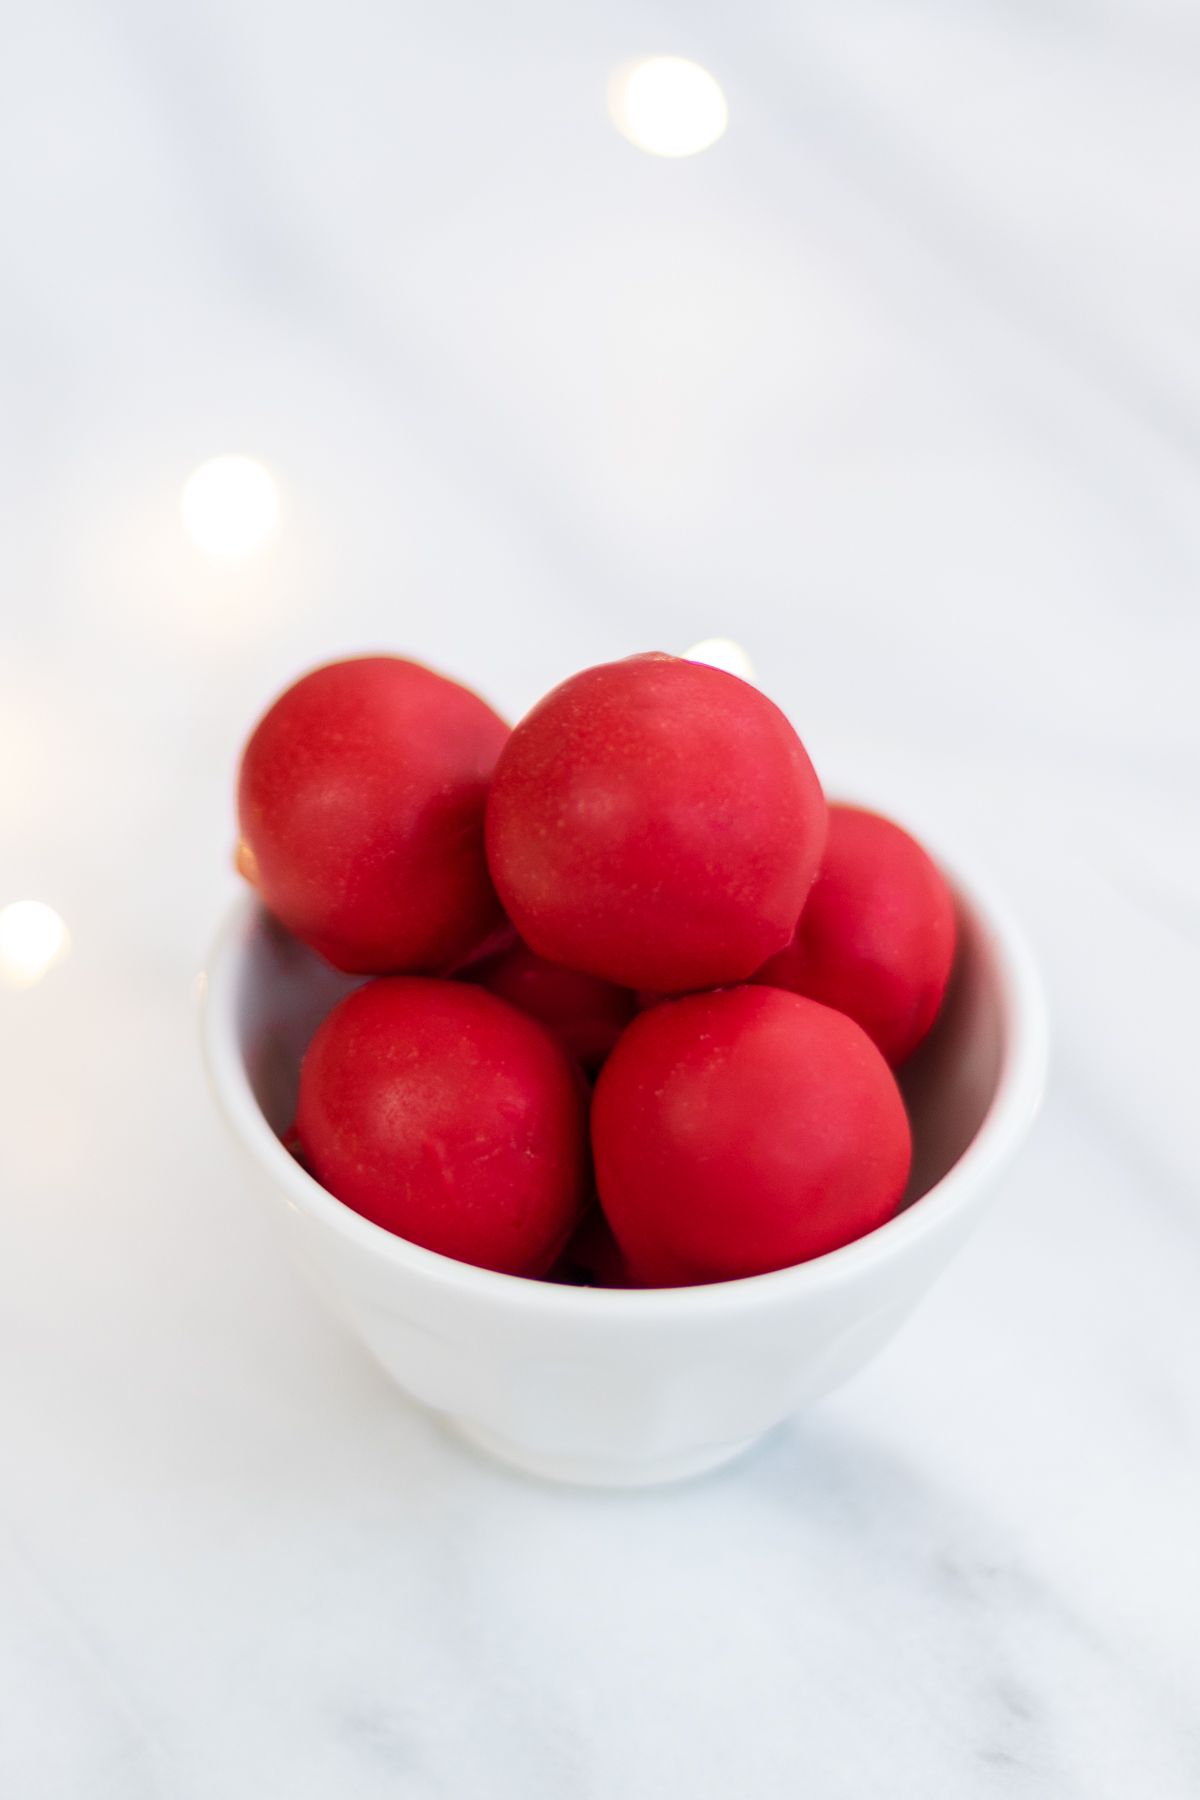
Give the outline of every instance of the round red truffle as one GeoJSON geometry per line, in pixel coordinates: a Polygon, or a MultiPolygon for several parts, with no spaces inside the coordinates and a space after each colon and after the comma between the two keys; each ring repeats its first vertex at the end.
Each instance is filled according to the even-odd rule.
{"type": "Polygon", "coordinates": [[[351,972],[440,972],[460,962],[502,918],[486,867],[482,826],[488,783],[509,728],[477,695],[428,669],[397,657],[371,656],[329,664],[304,676],[275,701],[256,727],[245,749],[238,780],[239,867],[282,923],[336,966],[351,972]]]}
{"type": "Polygon", "coordinates": [[[589,1074],[598,1070],[636,1010],[634,996],[628,991],[590,975],[546,961],[520,942],[470,974],[478,983],[547,1026],[589,1074]]]}
{"type": "Polygon", "coordinates": [[[873,1043],[852,1020],[814,1001],[770,987],[746,986],[665,1003],[637,1016],[601,1071],[592,1105],[592,1136],[598,1195],[633,1278],[641,1285],[670,1286],[749,1276],[808,1260],[853,1241],[891,1218],[903,1195],[912,1156],[909,1123],[894,1077],[873,1043]]]}
{"type": "Polygon", "coordinates": [[[782,712],[756,688],[721,670],[656,653],[584,670],[549,693],[513,731],[498,764],[486,812],[488,860],[497,889],[520,935],[539,955],[628,988],[678,992],[745,978],[787,942],[819,864],[825,830],[825,799],[802,744],[782,712]]]}
{"type": "Polygon", "coordinates": [[[551,1268],[581,1216],[586,1186],[586,1121],[582,1084],[567,1055],[542,1026],[485,991],[465,984],[417,978],[390,978],[368,983],[342,1000],[319,1027],[302,1062],[296,1132],[304,1165],[332,1194],[366,1218],[418,1245],[477,1266],[514,1274],[541,1276],[551,1268]]]}
{"type": "Polygon", "coordinates": [[[829,832],[820,870],[789,946],[766,963],[754,979],[804,994],[846,1013],[860,1024],[894,1067],[906,1060],[929,1032],[941,1007],[953,966],[956,937],[955,905],[948,885],[929,855],[910,835],[885,817],[854,807],[836,804],[829,807],[829,832]]]}

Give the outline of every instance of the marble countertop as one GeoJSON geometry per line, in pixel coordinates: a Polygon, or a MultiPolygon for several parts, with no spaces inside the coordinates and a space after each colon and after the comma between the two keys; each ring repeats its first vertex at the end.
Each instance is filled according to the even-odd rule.
{"type": "Polygon", "coordinates": [[[839,8],[515,5],[414,8],[217,0],[200,9],[50,0],[9,19],[0,91],[0,901],[41,899],[67,921],[72,951],[34,987],[0,991],[0,1791],[14,1800],[321,1800],[333,1796],[905,1799],[1186,1800],[1200,1792],[1200,1279],[1195,1022],[1200,1013],[1200,329],[1196,199],[1200,17],[1180,0],[1067,0],[1045,9],[853,0],[839,8]],[[281,1262],[202,1089],[192,979],[230,894],[231,776],[241,734],[267,696],[308,662],[351,648],[401,647],[476,682],[512,713],[585,661],[735,634],[825,767],[983,858],[1030,928],[1054,1010],[1055,1066],[1045,1115],[986,1224],[888,1353],[857,1381],[717,1478],[635,1497],[552,1490],[478,1460],[392,1390],[281,1262]],[[654,159],[617,136],[604,109],[610,70],[659,49],[699,58],[729,95],[728,135],[694,159],[654,159]],[[272,545],[240,562],[214,564],[182,535],[177,496],[191,468],[221,450],[262,457],[283,497],[272,545]]]}

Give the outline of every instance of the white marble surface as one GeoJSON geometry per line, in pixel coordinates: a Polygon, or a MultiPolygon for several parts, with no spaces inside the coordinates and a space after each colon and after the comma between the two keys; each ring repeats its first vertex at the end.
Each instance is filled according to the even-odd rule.
{"type": "Polygon", "coordinates": [[[1199,1014],[1200,258],[1195,227],[1200,15],[1181,0],[706,6],[385,6],[212,0],[202,8],[13,1],[0,73],[0,900],[40,897],[65,915],[74,952],[35,989],[0,995],[0,1792],[17,1800],[713,1797],[1183,1799],[1200,1793],[1200,1280],[1195,1021],[1199,1014]],[[1056,1023],[1056,1067],[1045,1117],[989,1223],[887,1356],[853,1386],[717,1479],[635,1498],[546,1490],[476,1460],[390,1390],[280,1263],[206,1102],[195,1052],[190,982],[232,880],[229,786],[240,733],[265,696],[307,661],[350,647],[403,647],[475,680],[512,711],[583,661],[734,631],[824,764],[982,853],[1025,916],[1043,962],[1056,1023]],[[651,160],[613,134],[602,98],[613,65],[660,48],[699,56],[729,92],[729,136],[694,161],[651,160]],[[284,523],[273,549],[222,571],[180,537],[178,485],[202,457],[231,448],[265,457],[284,486],[284,523]]]}

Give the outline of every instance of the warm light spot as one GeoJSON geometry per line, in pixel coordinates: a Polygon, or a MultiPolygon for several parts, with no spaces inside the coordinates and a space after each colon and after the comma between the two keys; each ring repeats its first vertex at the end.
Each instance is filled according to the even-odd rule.
{"type": "Polygon", "coordinates": [[[727,638],[715,637],[700,641],[685,652],[685,659],[702,663],[725,671],[748,681],[754,681],[754,667],[746,650],[735,641],[727,638]]]}
{"type": "Polygon", "coordinates": [[[279,511],[278,491],[273,477],[261,463],[244,455],[220,455],[199,466],[183,485],[180,507],[184,528],[197,547],[211,556],[226,558],[243,558],[264,544],[274,531],[279,511]]]}
{"type": "Polygon", "coordinates": [[[41,902],[29,900],[11,903],[0,910],[0,981],[9,986],[20,988],[32,987],[56,964],[64,959],[70,948],[69,934],[62,918],[52,907],[41,902]]]}
{"type": "Polygon", "coordinates": [[[244,839],[239,839],[235,852],[234,861],[235,871],[251,885],[256,885],[258,876],[258,866],[256,856],[249,844],[244,839]]]}
{"type": "Polygon", "coordinates": [[[664,157],[686,157],[706,149],[724,134],[728,121],[728,105],[720,85],[708,71],[694,61],[674,56],[659,56],[619,69],[610,80],[609,105],[613,123],[630,142],[648,153],[664,157]]]}

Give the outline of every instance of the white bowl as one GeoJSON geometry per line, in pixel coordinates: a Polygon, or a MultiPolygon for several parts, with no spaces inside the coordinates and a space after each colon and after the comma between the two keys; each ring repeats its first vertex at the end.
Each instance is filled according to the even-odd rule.
{"type": "Polygon", "coordinates": [[[961,945],[954,981],[938,1026],[902,1075],[915,1130],[914,1172],[905,1207],[893,1220],[856,1243],[802,1265],[757,1277],[693,1288],[633,1291],[573,1288],[496,1274],[421,1249],[371,1223],[332,1197],[293,1160],[278,1137],[292,1121],[300,1056],[319,1019],[355,981],[335,974],[280,929],[250,896],[237,901],[216,941],[204,983],[203,1040],[213,1092],[302,1268],[328,1304],[405,1391],[449,1420],[463,1436],[511,1464],[547,1478],[613,1486],[651,1484],[696,1474],[729,1461],[796,1409],[843,1383],[885,1345],[966,1238],[1036,1114],[1044,1080],[1048,1036],[1039,985],[1025,943],[1004,912],[973,882],[951,873],[959,904],[961,945]]]}

